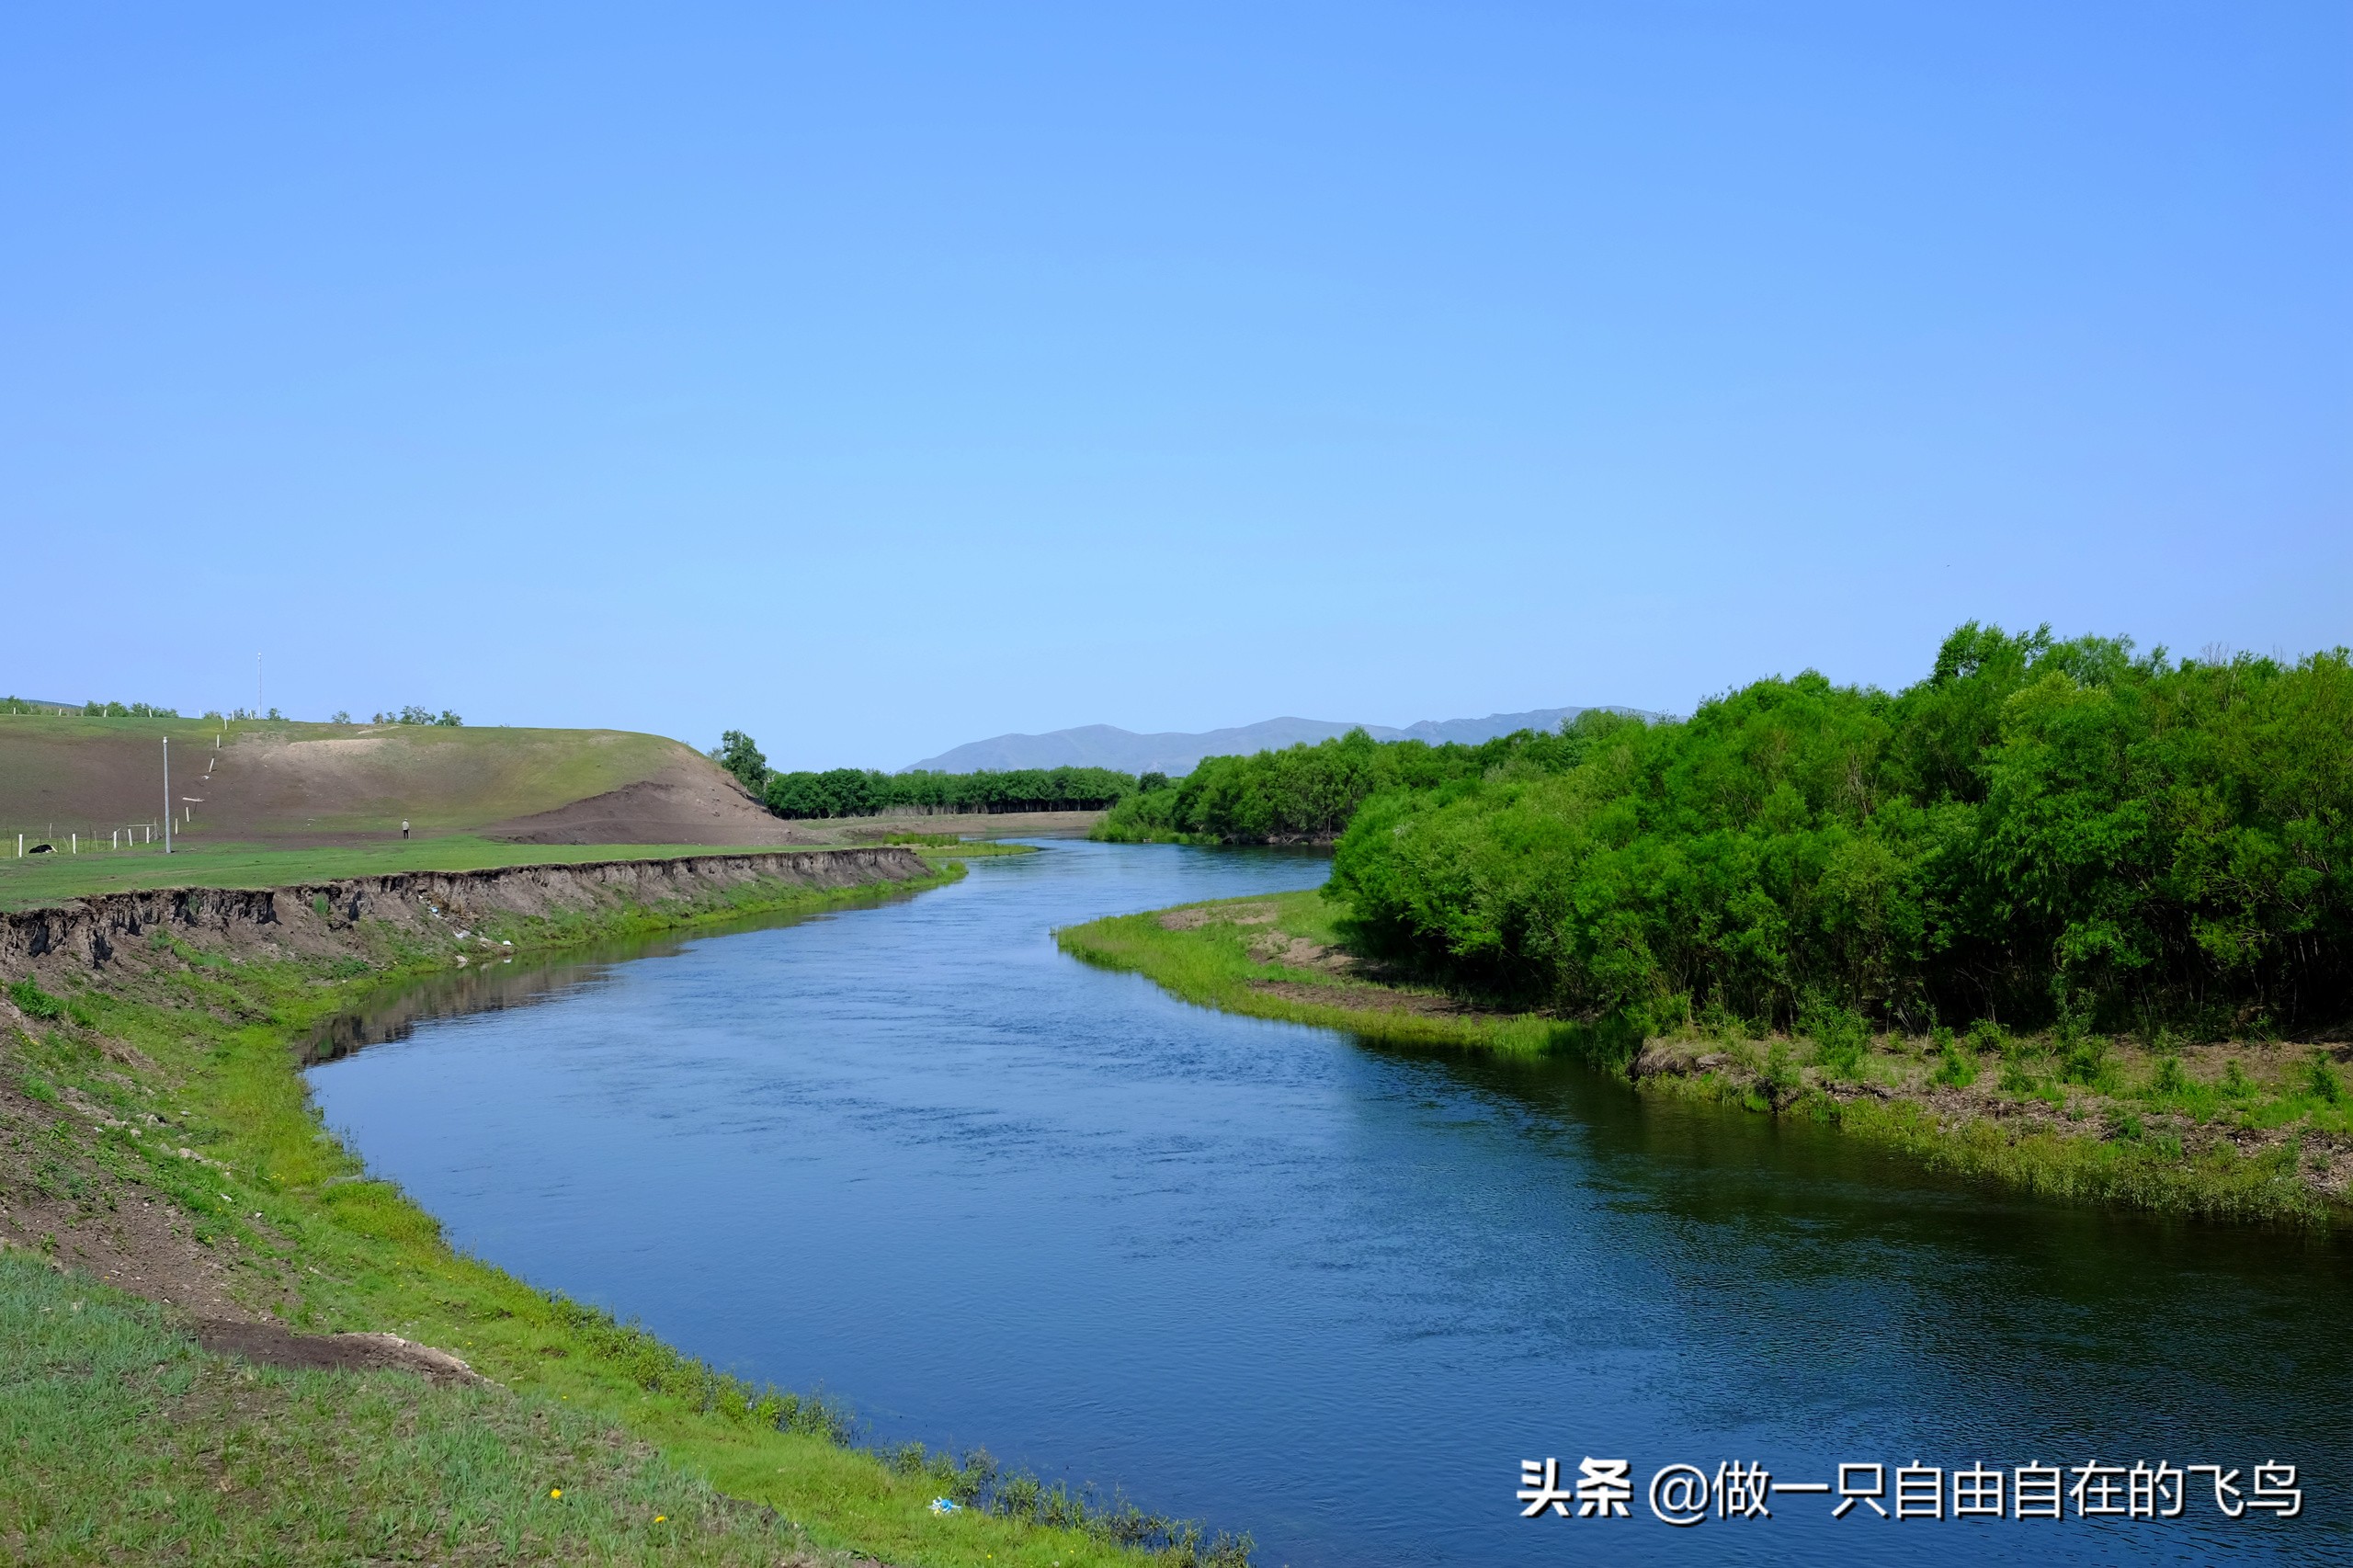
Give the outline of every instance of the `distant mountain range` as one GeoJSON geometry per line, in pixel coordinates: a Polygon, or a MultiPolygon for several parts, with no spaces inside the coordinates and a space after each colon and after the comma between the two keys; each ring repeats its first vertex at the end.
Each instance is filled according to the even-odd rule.
{"type": "Polygon", "coordinates": [[[1246,754],[1303,743],[1312,744],[1360,728],[1376,740],[1474,744],[1524,729],[1551,730],[1586,709],[1568,707],[1490,715],[1484,718],[1419,722],[1404,729],[1290,717],[1204,733],[1138,733],[1109,725],[1090,725],[1038,734],[1011,733],[967,744],[911,765],[912,769],[955,772],[1081,766],[1099,767],[1132,773],[1157,771],[1175,777],[1188,773],[1205,756],[1246,754]]]}

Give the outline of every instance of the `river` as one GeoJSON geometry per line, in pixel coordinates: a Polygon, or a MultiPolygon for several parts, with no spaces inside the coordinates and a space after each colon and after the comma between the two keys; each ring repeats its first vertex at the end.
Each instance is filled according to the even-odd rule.
{"type": "Polygon", "coordinates": [[[1050,929],[1112,913],[1317,883],[1321,860],[1280,853],[1053,843],[1038,855],[979,860],[949,888],[797,921],[422,983],[347,1031],[366,1044],[309,1074],[332,1128],[446,1223],[451,1242],[544,1286],[636,1318],[685,1351],[753,1378],[847,1399],[881,1439],[983,1446],[1048,1478],[1122,1485],[1140,1504],[1253,1533],[1262,1564],[2353,1562],[2353,1246],[2028,1200],[1922,1175],[1806,1124],[1648,1099],[1569,1063],[1507,1063],[1368,1044],[1176,1003],[1142,978],[1091,970],[1058,953],[1050,929]],[[1785,1490],[1769,1516],[1669,1528],[1652,1514],[1649,1480],[1668,1463],[1762,1465],[1780,1483],[1834,1484],[1895,1512],[1896,1469],[2298,1464],[2303,1511],[2217,1512],[2211,1476],[2188,1473],[2181,1517],[1881,1517],[1872,1502],[1785,1490]],[[1524,1460],[1626,1460],[1630,1517],[1520,1518],[1524,1460]]]}

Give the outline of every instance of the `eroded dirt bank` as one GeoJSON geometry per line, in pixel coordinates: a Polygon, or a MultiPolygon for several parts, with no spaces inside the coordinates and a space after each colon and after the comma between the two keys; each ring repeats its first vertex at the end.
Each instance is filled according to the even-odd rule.
{"type": "Polygon", "coordinates": [[[97,894],[45,909],[0,915],[0,972],[12,979],[72,964],[102,971],[126,961],[139,941],[159,930],[232,953],[255,949],[267,955],[328,956],[351,945],[350,934],[366,922],[412,936],[480,944],[471,924],[506,915],[532,917],[591,912],[614,905],[700,900],[760,881],[817,890],[918,881],[932,873],[917,854],[903,846],[868,846],[531,866],[470,871],[399,872],[260,890],[181,889],[97,894]]]}

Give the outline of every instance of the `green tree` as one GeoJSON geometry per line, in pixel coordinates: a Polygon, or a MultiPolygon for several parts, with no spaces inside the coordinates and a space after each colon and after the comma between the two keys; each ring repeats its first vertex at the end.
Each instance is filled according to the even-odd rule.
{"type": "Polygon", "coordinates": [[[722,733],[720,745],[710,755],[756,797],[761,796],[767,786],[769,771],[766,759],[751,737],[740,731],[729,730],[722,733]]]}
{"type": "Polygon", "coordinates": [[[2046,1021],[2062,1016],[2335,1017],[2353,1000],[2353,665],[2342,649],[2290,665],[2245,656],[2206,663],[2136,655],[2129,640],[2013,635],[1972,622],[1949,637],[1928,677],[1897,695],[1834,685],[1817,674],[1758,682],[1703,705],[1687,722],[1599,721],[1490,756],[1449,779],[1403,767],[1357,808],[1336,852],[1334,881],[1369,941],[1435,977],[1575,1012],[1642,1015],[1697,1005],[1788,1021],[1844,1009],[1917,1028],[1934,1015],[2046,1021]]]}

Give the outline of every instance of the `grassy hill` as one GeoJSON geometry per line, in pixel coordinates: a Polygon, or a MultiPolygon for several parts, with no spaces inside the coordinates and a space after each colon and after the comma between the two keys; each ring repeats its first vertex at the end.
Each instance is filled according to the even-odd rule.
{"type": "Polygon", "coordinates": [[[660,845],[763,846],[808,841],[753,802],[710,760],[674,739],[620,731],[326,724],[0,714],[0,907],[22,907],[97,890],[169,885],[266,885],[322,875],[401,869],[446,869],[634,853],[660,845]],[[162,854],[166,736],[176,854],[162,854]]]}
{"type": "Polygon", "coordinates": [[[83,718],[35,715],[0,715],[0,830],[49,835],[76,832],[87,836],[159,820],[165,808],[164,737],[171,738],[171,801],[195,805],[190,835],[251,841],[394,834],[404,817],[422,834],[476,831],[654,778],[667,767],[709,764],[688,746],[659,736],[606,730],[472,729],[418,725],[358,726],[267,722],[83,718]]]}

